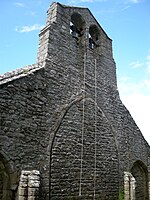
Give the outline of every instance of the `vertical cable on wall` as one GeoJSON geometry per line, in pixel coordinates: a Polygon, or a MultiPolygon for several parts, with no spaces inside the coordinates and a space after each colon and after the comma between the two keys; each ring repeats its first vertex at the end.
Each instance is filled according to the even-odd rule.
{"type": "Polygon", "coordinates": [[[85,113],[85,84],[86,68],[86,51],[85,49],[84,58],[84,62],[83,77],[83,100],[82,115],[82,123],[81,138],[81,156],[80,171],[80,176],[79,191],[79,196],[83,195],[82,194],[82,181],[83,165],[83,150],[84,134],[84,129],[85,113]]]}
{"type": "Polygon", "coordinates": [[[96,60],[95,58],[95,62],[94,65],[95,63],[94,67],[95,65],[94,69],[95,73],[94,71],[95,77],[95,88],[94,86],[95,90],[94,92],[95,94],[95,98],[94,96],[95,100],[94,98],[95,105],[94,109],[95,115],[95,119],[94,130],[95,128],[94,133],[95,133],[94,140],[95,140],[94,143],[94,150],[95,148],[94,157],[94,200],[95,200],[96,192],[96,188],[95,190],[96,186],[96,169],[97,157],[96,159],[97,153],[97,65],[96,60]]]}

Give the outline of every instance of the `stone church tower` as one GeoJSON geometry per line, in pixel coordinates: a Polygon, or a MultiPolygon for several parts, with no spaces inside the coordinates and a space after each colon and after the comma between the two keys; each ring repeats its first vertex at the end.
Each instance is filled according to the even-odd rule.
{"type": "Polygon", "coordinates": [[[150,148],[130,114],[121,101],[118,93],[116,77],[116,68],[112,53],[112,41],[107,35],[91,13],[88,8],[73,7],[62,5],[59,3],[53,3],[48,11],[46,26],[41,31],[39,35],[39,46],[36,64],[22,68],[11,73],[7,73],[1,76],[0,83],[0,194],[0,200],[92,200],[134,200],[149,200],[149,196],[150,148]]]}

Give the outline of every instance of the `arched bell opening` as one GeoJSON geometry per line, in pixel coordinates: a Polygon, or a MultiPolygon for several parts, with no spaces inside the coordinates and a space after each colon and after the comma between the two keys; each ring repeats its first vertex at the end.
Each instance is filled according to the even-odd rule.
{"type": "Polygon", "coordinates": [[[98,27],[95,25],[91,25],[89,28],[89,48],[94,49],[99,46],[100,35],[100,31],[98,27]]]}
{"type": "Polygon", "coordinates": [[[73,38],[76,38],[74,39],[78,40],[83,36],[84,32],[84,28],[85,22],[82,16],[78,13],[73,13],[71,17],[70,24],[70,32],[73,38]]]}

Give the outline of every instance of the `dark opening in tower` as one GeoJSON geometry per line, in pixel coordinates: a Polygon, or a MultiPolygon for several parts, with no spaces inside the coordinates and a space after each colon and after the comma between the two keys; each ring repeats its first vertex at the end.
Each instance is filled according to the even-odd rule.
{"type": "Polygon", "coordinates": [[[89,48],[94,49],[98,46],[98,42],[100,38],[100,32],[97,26],[95,25],[91,25],[89,29],[89,48]]]}
{"type": "Polygon", "coordinates": [[[77,13],[73,13],[71,17],[70,24],[70,32],[74,39],[75,38],[77,40],[78,40],[83,36],[84,32],[84,26],[85,22],[81,15],[77,13]]]}

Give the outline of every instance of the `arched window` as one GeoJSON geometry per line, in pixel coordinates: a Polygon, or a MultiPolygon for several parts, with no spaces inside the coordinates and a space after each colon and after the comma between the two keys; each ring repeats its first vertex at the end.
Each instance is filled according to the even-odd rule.
{"type": "Polygon", "coordinates": [[[81,15],[77,13],[73,13],[71,17],[70,24],[70,32],[74,39],[75,38],[76,40],[80,40],[78,39],[83,35],[83,31],[85,22],[81,15]]]}
{"type": "Polygon", "coordinates": [[[99,46],[100,32],[97,26],[95,25],[91,25],[89,29],[89,47],[92,49],[97,48],[95,47],[99,46]]]}

